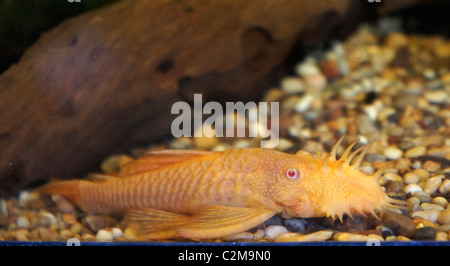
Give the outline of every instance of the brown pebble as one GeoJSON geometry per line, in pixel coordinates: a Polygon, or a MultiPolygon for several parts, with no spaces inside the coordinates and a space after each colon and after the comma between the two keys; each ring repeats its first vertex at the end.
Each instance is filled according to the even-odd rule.
{"type": "Polygon", "coordinates": [[[102,216],[98,215],[91,215],[84,218],[89,227],[92,231],[96,232],[101,229],[105,228],[105,221],[102,216]]]}
{"type": "Polygon", "coordinates": [[[90,216],[86,216],[85,220],[89,227],[92,231],[96,232],[107,227],[113,227],[117,225],[118,221],[116,218],[110,216],[104,215],[88,215],[90,216]]]}
{"type": "Polygon", "coordinates": [[[408,217],[397,213],[392,211],[385,211],[382,217],[382,221],[385,226],[390,228],[397,234],[399,234],[408,237],[412,237],[414,233],[416,227],[414,222],[408,217]]]}
{"type": "Polygon", "coordinates": [[[430,227],[426,226],[424,227],[419,228],[414,232],[413,237],[414,239],[423,240],[435,240],[437,232],[437,229],[433,227],[430,227]]]}
{"type": "Polygon", "coordinates": [[[69,201],[63,197],[58,195],[53,195],[51,199],[55,202],[57,210],[62,213],[73,213],[75,212],[75,208],[73,204],[69,201]]]}
{"type": "Polygon", "coordinates": [[[399,181],[389,181],[386,187],[386,193],[397,193],[402,191],[404,184],[403,186],[403,182],[399,181]]]}
{"type": "Polygon", "coordinates": [[[435,172],[439,170],[440,168],[440,164],[436,162],[429,160],[427,161],[423,164],[423,169],[429,172],[435,172]]]}
{"type": "Polygon", "coordinates": [[[77,223],[77,220],[74,214],[66,213],[67,214],[62,214],[62,220],[66,223],[71,225],[77,223]]]}
{"type": "Polygon", "coordinates": [[[8,217],[4,215],[1,212],[0,215],[0,228],[3,227],[7,227],[9,223],[9,221],[8,217]]]}

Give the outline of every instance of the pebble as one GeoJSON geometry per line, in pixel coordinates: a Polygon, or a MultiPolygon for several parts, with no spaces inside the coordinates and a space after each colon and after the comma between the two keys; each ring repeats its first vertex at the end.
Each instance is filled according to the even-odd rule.
{"type": "Polygon", "coordinates": [[[94,235],[87,233],[86,234],[82,234],[82,236],[81,236],[83,241],[95,241],[96,239],[96,237],[94,235]]]}
{"type": "Polygon", "coordinates": [[[445,144],[445,139],[447,139],[443,136],[438,134],[434,134],[429,136],[425,139],[425,142],[426,146],[431,146],[440,147],[445,144]]]}
{"type": "Polygon", "coordinates": [[[77,220],[74,214],[66,213],[61,215],[62,220],[67,224],[71,225],[77,223],[77,220]]]}
{"type": "Polygon", "coordinates": [[[434,210],[439,211],[443,211],[444,209],[445,208],[440,205],[435,204],[431,203],[423,203],[420,205],[424,211],[430,211],[434,210]]]}
{"type": "Polygon", "coordinates": [[[39,213],[39,225],[43,227],[48,227],[52,225],[56,225],[57,224],[57,220],[55,216],[51,213],[47,211],[41,210],[39,213]]]}
{"type": "Polygon", "coordinates": [[[276,149],[281,151],[285,151],[295,146],[295,144],[291,141],[285,138],[281,138],[278,140],[278,144],[276,148],[276,149]]]}
{"type": "Polygon", "coordinates": [[[297,63],[296,70],[295,68],[297,74],[301,76],[307,76],[320,74],[320,70],[316,63],[316,61],[314,58],[310,57],[308,57],[302,62],[298,64],[297,63]]]}
{"type": "Polygon", "coordinates": [[[219,142],[218,138],[217,138],[214,130],[209,127],[204,127],[206,128],[200,127],[200,128],[196,130],[199,131],[201,135],[200,137],[195,137],[197,132],[194,133],[193,142],[196,148],[203,150],[208,150],[215,146],[219,142]],[[206,136],[205,133],[207,134],[211,134],[211,137],[206,136]],[[203,131],[201,131],[202,129],[203,128],[203,131]]]}
{"type": "Polygon", "coordinates": [[[443,194],[445,194],[449,192],[450,192],[450,181],[449,179],[445,179],[441,184],[439,187],[439,192],[443,194]]]}
{"type": "Polygon", "coordinates": [[[404,215],[399,214],[395,212],[389,211],[385,211],[382,217],[382,221],[385,226],[391,229],[397,234],[402,235],[407,237],[411,237],[414,233],[416,227],[414,222],[408,217],[404,215]]]}
{"type": "Polygon", "coordinates": [[[292,94],[301,93],[305,91],[305,85],[301,78],[295,77],[286,77],[282,79],[281,83],[281,87],[284,92],[288,94],[292,94]]]}
{"type": "Polygon", "coordinates": [[[406,185],[403,189],[405,193],[413,195],[418,192],[422,192],[423,190],[419,185],[415,184],[410,184],[406,185]]]}
{"type": "Polygon", "coordinates": [[[384,150],[384,155],[385,155],[387,159],[394,160],[396,160],[402,157],[403,153],[404,152],[395,147],[389,147],[384,150]]]}
{"type": "Polygon", "coordinates": [[[428,179],[430,174],[425,170],[420,168],[416,169],[413,172],[417,174],[418,175],[419,175],[420,180],[423,181],[428,179]]]}
{"type": "Polygon", "coordinates": [[[294,233],[286,233],[278,235],[274,240],[276,242],[313,242],[324,241],[328,240],[333,236],[334,232],[330,230],[322,230],[310,234],[302,235],[304,234],[294,233]]]}
{"type": "Polygon", "coordinates": [[[83,229],[83,225],[80,223],[75,223],[74,225],[73,223],[70,229],[70,231],[74,234],[79,234],[83,229]]]}
{"type": "Polygon", "coordinates": [[[54,241],[55,239],[56,232],[53,230],[49,228],[40,227],[39,229],[38,227],[38,234],[39,238],[43,241],[54,241]]]}
{"type": "Polygon", "coordinates": [[[424,156],[426,153],[426,148],[423,146],[417,146],[412,148],[411,148],[406,151],[405,154],[405,158],[413,158],[421,156],[424,156]]]}
{"type": "Polygon", "coordinates": [[[265,236],[270,239],[272,240],[276,238],[279,235],[283,234],[288,233],[288,231],[286,227],[277,225],[271,225],[267,227],[266,226],[265,232],[265,236]]]}
{"type": "Polygon", "coordinates": [[[19,229],[19,230],[12,231],[14,240],[19,241],[29,241],[29,239],[28,237],[30,234],[29,230],[25,229],[19,229]]]}
{"type": "Polygon", "coordinates": [[[99,231],[101,229],[105,228],[106,223],[104,218],[102,216],[98,215],[90,215],[85,217],[85,220],[91,230],[95,232],[99,231]]]}
{"type": "Polygon", "coordinates": [[[125,239],[130,240],[128,241],[133,241],[137,239],[137,235],[135,230],[132,228],[130,227],[125,229],[124,234],[125,239]]]}
{"type": "Polygon", "coordinates": [[[344,232],[340,232],[333,235],[333,240],[338,241],[349,241],[366,242],[374,238],[381,241],[385,241],[384,240],[381,236],[373,234],[368,235],[364,235],[352,233],[344,232]]]}
{"type": "Polygon", "coordinates": [[[75,208],[73,204],[69,201],[63,197],[58,195],[53,195],[52,198],[53,202],[55,202],[57,210],[62,213],[73,213],[75,212],[75,208]]]}
{"type": "Polygon", "coordinates": [[[302,239],[304,241],[312,241],[310,242],[319,241],[325,241],[331,238],[334,233],[333,231],[329,230],[322,230],[310,234],[304,235],[302,239]]]}
{"type": "Polygon", "coordinates": [[[384,174],[384,178],[388,181],[397,182],[403,182],[403,178],[398,175],[394,173],[392,173],[388,172],[384,174]]]}
{"type": "Polygon", "coordinates": [[[124,237],[123,233],[121,229],[116,227],[113,227],[112,229],[111,227],[111,231],[113,239],[116,239],[124,237]]]}
{"type": "Polygon", "coordinates": [[[258,229],[253,235],[253,240],[256,241],[262,240],[264,237],[265,233],[263,229],[258,229]]]}
{"type": "Polygon", "coordinates": [[[403,177],[404,183],[407,184],[417,184],[420,180],[420,176],[413,172],[407,172],[403,177]]]}
{"type": "Polygon", "coordinates": [[[275,239],[272,240],[275,242],[301,242],[303,239],[304,235],[297,233],[286,233],[278,235],[275,239]]]}
{"type": "Polygon", "coordinates": [[[414,197],[415,196],[419,199],[421,203],[423,203],[427,202],[427,203],[431,202],[431,196],[428,194],[424,192],[416,192],[418,193],[414,193],[414,197]]]}
{"type": "Polygon", "coordinates": [[[119,172],[122,166],[129,162],[133,159],[131,156],[120,154],[115,154],[117,155],[112,155],[103,160],[100,165],[101,170],[105,173],[114,173],[119,172]]]}
{"type": "Polygon", "coordinates": [[[284,224],[287,229],[291,232],[304,232],[306,228],[306,223],[304,219],[295,218],[292,218],[284,220],[284,224]]]}
{"type": "Polygon", "coordinates": [[[356,125],[359,132],[360,133],[364,135],[369,134],[373,134],[373,133],[378,131],[378,130],[375,125],[369,117],[365,114],[361,114],[357,116],[356,121],[356,125]]]}
{"type": "Polygon", "coordinates": [[[30,223],[27,217],[23,216],[19,216],[16,221],[17,226],[21,228],[28,228],[30,227],[30,223]]]}
{"type": "Polygon", "coordinates": [[[253,234],[249,232],[242,232],[237,234],[229,236],[228,236],[223,239],[226,241],[236,241],[249,240],[253,240],[254,238],[253,234]]]}
{"type": "Polygon", "coordinates": [[[425,211],[425,210],[423,211],[417,211],[413,212],[411,216],[414,217],[420,217],[424,219],[432,222],[435,223],[437,222],[440,214],[440,212],[435,210],[431,210],[425,211]]]}
{"type": "Polygon", "coordinates": [[[71,231],[67,229],[64,229],[60,231],[59,234],[63,241],[67,241],[69,239],[73,237],[73,232],[71,232],[71,231]]]}
{"type": "Polygon", "coordinates": [[[450,224],[450,209],[445,209],[447,210],[442,211],[439,216],[438,220],[441,225],[450,224]]]}
{"type": "Polygon", "coordinates": [[[445,208],[449,205],[448,204],[447,200],[443,197],[437,196],[439,197],[436,197],[432,199],[432,203],[442,206],[444,208],[445,208]]]}
{"type": "Polygon", "coordinates": [[[426,98],[430,103],[435,104],[441,104],[446,102],[447,100],[448,95],[446,91],[444,90],[429,90],[424,93],[425,100],[426,98]]]}
{"type": "Polygon", "coordinates": [[[437,229],[433,227],[424,226],[426,227],[422,227],[415,230],[413,237],[414,239],[423,240],[435,240],[437,232],[437,229]]]}
{"type": "Polygon", "coordinates": [[[435,240],[438,241],[448,241],[449,239],[449,235],[445,232],[437,232],[435,240]]]}
{"type": "Polygon", "coordinates": [[[438,176],[431,177],[426,183],[425,187],[423,191],[428,194],[432,194],[437,191],[439,187],[442,183],[442,180],[445,178],[444,175],[436,175],[438,176]]]}
{"type": "Polygon", "coordinates": [[[175,139],[169,143],[168,147],[172,149],[192,149],[192,139],[187,137],[180,137],[175,139]]]}
{"type": "Polygon", "coordinates": [[[395,32],[388,35],[386,39],[386,45],[394,49],[397,49],[404,46],[407,46],[409,42],[408,37],[404,34],[399,32],[395,32]]]}
{"type": "Polygon", "coordinates": [[[440,164],[434,161],[429,160],[427,161],[423,164],[423,169],[429,172],[433,173],[440,169],[440,164]]]}
{"type": "Polygon", "coordinates": [[[104,242],[109,242],[113,240],[113,236],[111,232],[106,230],[105,230],[101,229],[103,230],[98,230],[98,231],[95,237],[97,241],[104,242]]]}
{"type": "Polygon", "coordinates": [[[315,97],[311,94],[307,94],[305,95],[299,99],[294,108],[296,112],[301,113],[302,113],[308,110],[311,106],[313,102],[315,97]]]}

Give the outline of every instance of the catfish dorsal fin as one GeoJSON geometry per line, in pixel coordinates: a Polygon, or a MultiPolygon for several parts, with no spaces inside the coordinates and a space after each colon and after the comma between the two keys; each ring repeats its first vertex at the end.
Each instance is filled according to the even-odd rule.
{"type": "Polygon", "coordinates": [[[198,158],[205,156],[209,156],[215,154],[214,152],[205,151],[189,150],[160,150],[156,151],[148,151],[145,156],[132,161],[123,166],[120,171],[119,176],[127,176],[158,169],[164,167],[174,164],[198,158]]]}

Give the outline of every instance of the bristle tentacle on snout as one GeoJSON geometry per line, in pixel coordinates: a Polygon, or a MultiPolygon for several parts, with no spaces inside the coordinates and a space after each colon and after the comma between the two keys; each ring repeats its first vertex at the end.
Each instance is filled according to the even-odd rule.
{"type": "Polygon", "coordinates": [[[365,216],[370,215],[380,220],[380,216],[384,209],[388,208],[393,209],[399,209],[406,208],[406,202],[401,200],[390,198],[383,190],[378,183],[379,176],[382,176],[386,169],[392,166],[391,162],[386,164],[371,175],[366,174],[360,171],[359,168],[368,152],[374,143],[374,141],[370,141],[367,145],[363,145],[355,149],[359,142],[359,139],[351,143],[345,150],[338,160],[336,158],[338,149],[342,142],[344,137],[341,137],[333,147],[330,153],[321,157],[323,168],[326,172],[328,176],[335,178],[337,180],[336,189],[341,189],[336,192],[332,192],[334,199],[322,208],[327,217],[331,217],[334,219],[338,219],[342,222],[344,216],[346,215],[352,218],[356,214],[365,216]]]}
{"type": "Polygon", "coordinates": [[[338,147],[339,147],[343,140],[344,136],[342,136],[333,147],[330,153],[323,157],[323,167],[327,168],[329,162],[333,162],[338,161],[338,168],[342,169],[342,167],[352,167],[358,170],[365,156],[372,145],[374,141],[369,142],[369,144],[360,147],[352,152],[352,149],[359,143],[359,139],[351,143],[346,149],[342,155],[338,160],[336,159],[338,147]],[[352,164],[353,159],[359,154],[354,163],[352,164]]]}

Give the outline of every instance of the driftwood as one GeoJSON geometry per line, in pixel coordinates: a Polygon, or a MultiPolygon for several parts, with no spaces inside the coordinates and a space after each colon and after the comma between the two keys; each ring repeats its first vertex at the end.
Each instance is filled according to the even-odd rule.
{"type": "Polygon", "coordinates": [[[170,135],[170,108],[177,100],[190,100],[194,92],[203,93],[203,100],[258,100],[267,85],[267,78],[273,69],[280,65],[298,41],[313,41],[334,29],[344,16],[350,1],[336,0],[325,1],[309,0],[295,1],[281,0],[275,1],[125,0],[102,9],[93,11],[65,21],[44,35],[24,54],[19,63],[13,66],[0,76],[0,198],[12,195],[25,186],[40,180],[79,177],[98,166],[101,159],[112,153],[125,151],[136,145],[148,144],[157,139],[170,135]]]}

